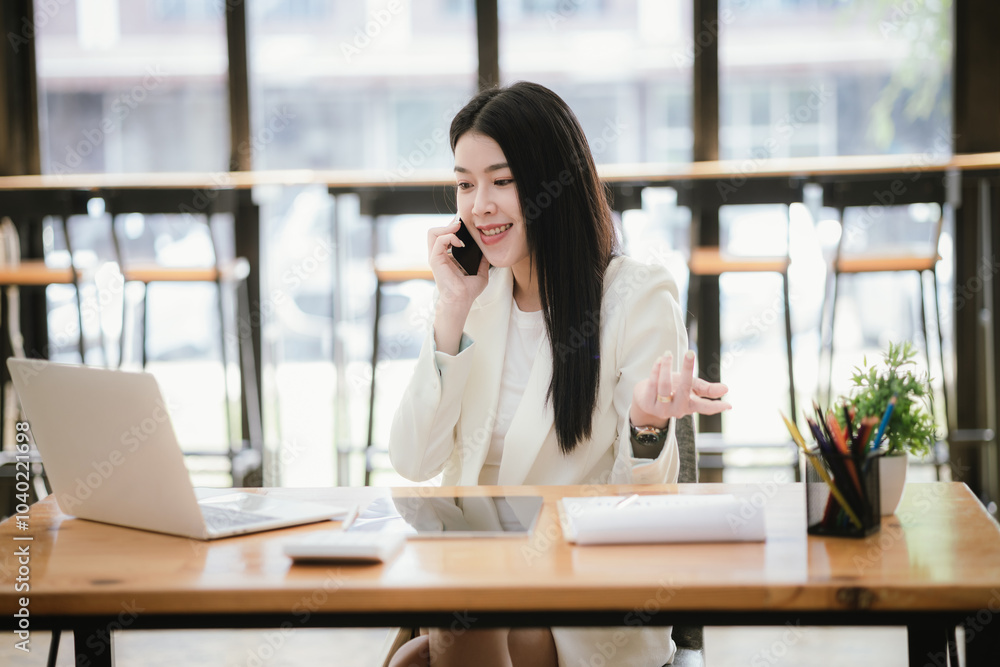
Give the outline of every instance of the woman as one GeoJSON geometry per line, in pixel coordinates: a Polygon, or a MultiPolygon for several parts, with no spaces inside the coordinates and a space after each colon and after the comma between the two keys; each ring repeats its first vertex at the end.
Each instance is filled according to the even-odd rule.
{"type": "MultiPolygon", "coordinates": [[[[389,449],[394,468],[407,479],[422,481],[443,473],[444,485],[506,484],[670,483],[676,481],[679,466],[673,420],[694,412],[713,414],[731,407],[720,400],[727,387],[693,378],[694,354],[689,352],[674,281],[663,267],[643,265],[619,255],[609,206],[581,126],[562,98],[540,85],[524,82],[479,93],[453,119],[450,134],[457,188],[458,220],[428,233],[430,263],[438,292],[432,331],[423,345],[413,376],[393,422],[389,449]],[[466,275],[449,252],[465,245],[457,235],[462,220],[483,253],[476,275],[466,275]],[[674,358],[684,359],[675,371],[674,358]]],[[[449,635],[436,630],[403,646],[392,665],[436,665],[575,665],[588,662],[606,629],[481,630],[449,635]]],[[[616,656],[617,665],[661,665],[674,655],[669,628],[627,629],[629,640],[616,656]]]]}

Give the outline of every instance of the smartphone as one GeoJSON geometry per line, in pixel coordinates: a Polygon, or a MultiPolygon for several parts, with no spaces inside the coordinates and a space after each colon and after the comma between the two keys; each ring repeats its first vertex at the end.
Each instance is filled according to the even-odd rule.
{"type": "Polygon", "coordinates": [[[482,251],[471,235],[464,222],[459,219],[460,227],[456,233],[457,237],[465,243],[465,247],[452,246],[451,251],[452,255],[462,268],[466,275],[476,275],[483,255],[482,251]]]}

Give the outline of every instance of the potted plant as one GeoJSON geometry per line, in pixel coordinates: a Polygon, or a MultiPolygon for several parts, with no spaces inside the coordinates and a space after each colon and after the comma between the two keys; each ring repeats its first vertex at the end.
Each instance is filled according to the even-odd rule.
{"type": "Polygon", "coordinates": [[[871,442],[869,447],[882,449],[884,455],[880,463],[880,491],[882,516],[894,514],[901,498],[907,470],[907,454],[922,456],[929,452],[936,442],[935,422],[928,406],[932,391],[929,376],[916,374],[915,349],[909,341],[898,344],[891,343],[883,356],[881,364],[869,366],[865,358],[862,367],[856,367],[852,377],[853,387],[845,402],[849,409],[853,409],[856,419],[876,417],[880,424],[895,396],[895,402],[889,420],[877,442],[871,442]]]}

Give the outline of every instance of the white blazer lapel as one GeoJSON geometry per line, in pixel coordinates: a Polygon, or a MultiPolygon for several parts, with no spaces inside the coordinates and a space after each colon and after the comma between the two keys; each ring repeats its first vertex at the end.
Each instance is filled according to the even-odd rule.
{"type": "Polygon", "coordinates": [[[542,336],[522,399],[513,417],[505,439],[503,455],[499,472],[498,483],[502,485],[516,485],[523,484],[544,443],[554,429],[554,415],[551,402],[546,403],[546,396],[552,375],[552,359],[548,336],[542,336]]]}

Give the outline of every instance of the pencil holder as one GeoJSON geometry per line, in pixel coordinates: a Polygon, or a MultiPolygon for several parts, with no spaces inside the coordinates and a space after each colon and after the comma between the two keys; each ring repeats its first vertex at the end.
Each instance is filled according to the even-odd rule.
{"type": "Polygon", "coordinates": [[[808,534],[862,538],[879,530],[881,521],[879,475],[880,454],[871,454],[860,464],[848,455],[838,454],[827,456],[806,453],[806,494],[807,530],[808,534]]]}

